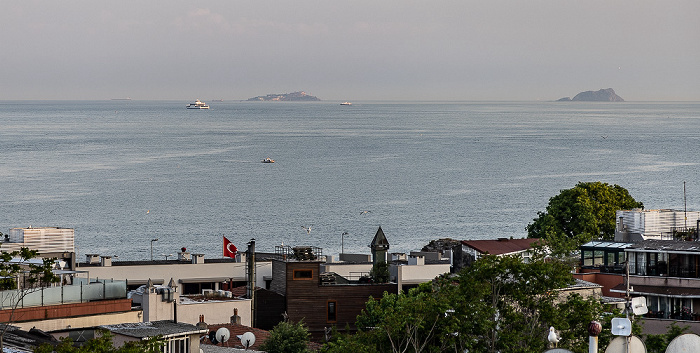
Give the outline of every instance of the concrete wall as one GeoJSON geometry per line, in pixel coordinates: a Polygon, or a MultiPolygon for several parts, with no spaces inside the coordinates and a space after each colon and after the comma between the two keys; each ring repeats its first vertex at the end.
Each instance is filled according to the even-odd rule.
{"type": "Polygon", "coordinates": [[[594,272],[590,273],[578,273],[573,275],[575,278],[594,283],[598,284],[602,286],[602,295],[606,296],[615,297],[624,297],[624,294],[610,292],[610,289],[624,282],[624,276],[621,274],[607,273],[594,272]]]}
{"type": "Polygon", "coordinates": [[[403,290],[403,286],[406,285],[418,284],[431,281],[436,277],[446,273],[450,273],[450,264],[430,264],[428,265],[391,265],[389,269],[391,280],[397,283],[399,291],[403,290]]]}
{"type": "MultiPolygon", "coordinates": [[[[168,283],[171,278],[178,284],[194,279],[203,282],[205,278],[215,282],[225,279],[232,278],[236,281],[246,281],[245,263],[230,262],[194,264],[190,262],[174,262],[166,264],[156,264],[105,266],[81,266],[76,269],[90,272],[86,274],[79,274],[78,277],[85,277],[105,279],[127,280],[131,283],[140,283],[145,284],[149,278],[161,283],[168,283]]],[[[265,287],[263,276],[272,276],[272,267],[271,262],[256,262],[256,286],[265,287]]]]}
{"type": "Polygon", "coordinates": [[[251,300],[246,299],[242,300],[234,300],[218,301],[214,300],[203,302],[192,302],[179,304],[177,310],[178,322],[188,323],[195,325],[199,322],[199,315],[204,315],[204,321],[209,324],[217,324],[230,323],[230,319],[234,314],[234,310],[238,308],[238,314],[241,318],[241,324],[247,326],[251,326],[251,300]]]}
{"type": "Polygon", "coordinates": [[[349,263],[326,263],[321,265],[322,272],[334,272],[341,276],[351,280],[357,280],[359,273],[368,273],[372,270],[372,263],[359,264],[349,263]]]}
{"type": "Polygon", "coordinates": [[[102,314],[76,317],[29,321],[12,324],[19,327],[23,330],[29,330],[34,327],[47,332],[58,330],[82,328],[90,328],[102,325],[114,325],[124,323],[137,323],[142,321],[142,312],[137,310],[125,312],[102,314]]]}

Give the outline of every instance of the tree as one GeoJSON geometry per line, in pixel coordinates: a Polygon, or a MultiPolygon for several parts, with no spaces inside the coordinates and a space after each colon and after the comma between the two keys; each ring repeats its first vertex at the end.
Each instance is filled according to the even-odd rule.
{"type": "Polygon", "coordinates": [[[388,265],[385,261],[379,261],[370,271],[370,277],[374,283],[386,283],[390,280],[390,275],[388,265]]]}
{"type": "MultiPolygon", "coordinates": [[[[561,298],[558,290],[574,282],[569,267],[565,262],[546,260],[538,254],[530,263],[525,263],[520,256],[484,256],[455,276],[445,275],[411,290],[407,293],[387,294],[380,300],[369,300],[357,321],[358,332],[354,335],[341,336],[324,346],[323,353],[331,353],[352,351],[363,352],[468,352],[477,353],[506,352],[541,352],[546,349],[548,328],[552,326],[560,330],[563,338],[559,346],[577,352],[587,352],[587,326],[592,319],[604,322],[602,315],[606,311],[602,303],[596,298],[585,299],[576,294],[561,298]]],[[[605,342],[609,337],[602,337],[600,341],[605,342]]]]}
{"type": "Polygon", "coordinates": [[[664,353],[669,345],[673,339],[682,334],[686,333],[690,327],[689,325],[681,326],[683,327],[677,325],[677,322],[673,322],[667,327],[668,331],[664,334],[652,334],[646,335],[645,341],[645,345],[648,353],[664,353]]]}
{"type": "Polygon", "coordinates": [[[565,255],[577,249],[581,245],[593,239],[614,240],[616,210],[643,208],[643,204],[635,200],[626,189],[618,185],[612,185],[600,182],[579,182],[573,189],[562,190],[560,194],[551,198],[545,212],[538,212],[538,217],[526,227],[529,238],[543,238],[554,254],[565,255]]]}
{"type": "Polygon", "coordinates": [[[8,329],[10,324],[16,320],[15,316],[17,309],[27,295],[60,280],[52,272],[55,259],[42,259],[40,264],[32,260],[37,258],[39,254],[36,250],[31,250],[27,248],[21,248],[20,250],[8,252],[0,251],[0,289],[2,291],[2,307],[9,307],[10,312],[9,318],[0,329],[0,351],[2,353],[4,336],[8,329]]]}
{"type": "Polygon", "coordinates": [[[269,353],[305,353],[309,352],[308,345],[310,338],[310,334],[307,328],[302,321],[295,323],[283,321],[278,324],[270,331],[270,335],[260,347],[260,349],[269,353]]]}
{"type": "Polygon", "coordinates": [[[164,342],[160,336],[150,337],[148,339],[140,341],[130,341],[125,343],[119,347],[114,347],[113,342],[113,335],[108,331],[99,331],[100,336],[89,340],[79,347],[74,345],[72,339],[68,338],[61,339],[61,343],[56,346],[48,344],[44,344],[34,349],[34,353],[126,353],[161,353],[164,342]]]}

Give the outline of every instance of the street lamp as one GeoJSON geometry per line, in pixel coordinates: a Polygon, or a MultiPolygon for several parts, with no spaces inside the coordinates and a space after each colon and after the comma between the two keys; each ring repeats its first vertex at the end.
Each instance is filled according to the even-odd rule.
{"type": "Polygon", "coordinates": [[[153,243],[159,240],[156,238],[153,239],[151,239],[151,244],[150,242],[151,247],[150,249],[151,261],[153,261],[153,243]]]}
{"type": "Polygon", "coordinates": [[[349,234],[347,233],[349,232],[343,232],[341,235],[341,254],[344,254],[344,236],[349,234]]]}

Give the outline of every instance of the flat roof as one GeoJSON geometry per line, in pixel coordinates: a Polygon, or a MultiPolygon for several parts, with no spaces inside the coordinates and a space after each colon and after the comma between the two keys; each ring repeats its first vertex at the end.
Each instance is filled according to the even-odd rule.
{"type": "Polygon", "coordinates": [[[594,240],[596,241],[591,241],[585,244],[581,245],[581,248],[598,248],[619,249],[623,249],[631,247],[635,243],[622,242],[618,242],[602,241],[594,240]]]}
{"type": "Polygon", "coordinates": [[[168,320],[134,323],[125,323],[113,325],[103,325],[99,327],[105,329],[113,333],[131,337],[144,339],[150,337],[161,335],[165,338],[193,334],[197,334],[208,333],[207,329],[201,329],[194,325],[183,323],[178,323],[168,320]]]}
{"type": "Polygon", "coordinates": [[[645,240],[633,244],[627,249],[631,250],[664,251],[700,252],[700,242],[696,241],[665,240],[645,240]]]}

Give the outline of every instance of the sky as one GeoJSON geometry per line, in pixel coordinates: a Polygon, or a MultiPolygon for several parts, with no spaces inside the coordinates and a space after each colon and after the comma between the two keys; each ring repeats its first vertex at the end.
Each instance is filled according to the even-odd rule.
{"type": "Polygon", "coordinates": [[[50,99],[93,100],[130,97],[141,100],[240,100],[265,94],[304,91],[325,100],[350,100],[549,101],[584,91],[612,88],[627,101],[700,101],[700,0],[654,0],[485,0],[423,1],[401,0],[246,1],[230,0],[194,1],[24,1],[5,1],[0,16],[0,100],[50,99]]]}

